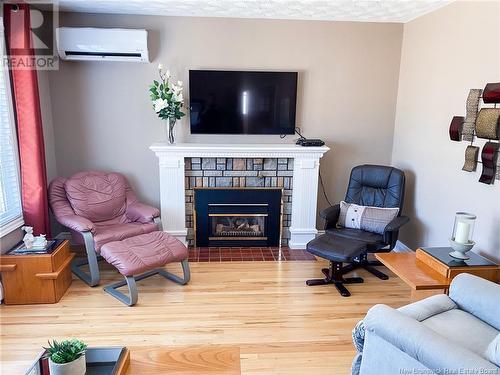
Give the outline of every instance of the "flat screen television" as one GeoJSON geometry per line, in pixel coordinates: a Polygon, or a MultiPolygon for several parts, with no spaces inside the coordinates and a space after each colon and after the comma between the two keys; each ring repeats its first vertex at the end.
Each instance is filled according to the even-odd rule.
{"type": "Polygon", "coordinates": [[[297,72],[228,71],[204,70],[189,70],[190,119],[191,134],[293,134],[295,128],[297,88],[297,72]]]}

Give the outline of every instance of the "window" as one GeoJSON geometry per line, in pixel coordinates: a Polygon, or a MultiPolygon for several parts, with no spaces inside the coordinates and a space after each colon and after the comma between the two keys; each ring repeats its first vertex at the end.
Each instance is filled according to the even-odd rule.
{"type": "MultiPolygon", "coordinates": [[[[9,70],[0,62],[0,186],[0,238],[23,224],[22,211],[21,204],[19,166],[17,148],[17,140],[13,112],[9,70]]],[[[3,21],[0,24],[0,41],[2,53],[2,61],[5,61],[5,42],[3,28],[3,21]]]]}

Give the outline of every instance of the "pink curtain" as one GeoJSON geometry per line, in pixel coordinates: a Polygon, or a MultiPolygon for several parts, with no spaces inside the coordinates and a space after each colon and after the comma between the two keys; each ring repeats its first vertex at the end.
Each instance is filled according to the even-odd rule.
{"type": "MultiPolygon", "coordinates": [[[[14,109],[16,116],[20,159],[21,179],[21,189],[23,213],[26,225],[34,226],[34,234],[46,234],[50,237],[50,226],[48,216],[47,185],[44,144],[37,76],[36,68],[31,69],[12,69],[11,73],[14,96],[14,109]]],[[[20,4],[4,4],[4,23],[7,46],[7,54],[11,56],[34,56],[31,41],[30,16],[28,4],[18,3],[20,4]]]]}

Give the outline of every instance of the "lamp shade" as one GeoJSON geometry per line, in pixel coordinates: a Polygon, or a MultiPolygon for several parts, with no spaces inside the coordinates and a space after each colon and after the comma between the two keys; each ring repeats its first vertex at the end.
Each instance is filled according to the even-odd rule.
{"type": "Polygon", "coordinates": [[[472,242],[473,236],[474,227],[476,218],[476,215],[464,212],[456,212],[452,236],[452,240],[460,244],[467,244],[472,242]]]}

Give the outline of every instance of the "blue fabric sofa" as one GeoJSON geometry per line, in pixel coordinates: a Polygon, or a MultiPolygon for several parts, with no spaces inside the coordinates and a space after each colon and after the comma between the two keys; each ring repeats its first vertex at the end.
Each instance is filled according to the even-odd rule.
{"type": "Polygon", "coordinates": [[[353,332],[353,340],[358,352],[353,361],[352,375],[450,374],[500,374],[500,289],[500,285],[469,274],[459,274],[452,282],[449,295],[437,295],[397,309],[391,308],[385,305],[376,305],[369,310],[365,318],[357,324],[353,332]]]}

